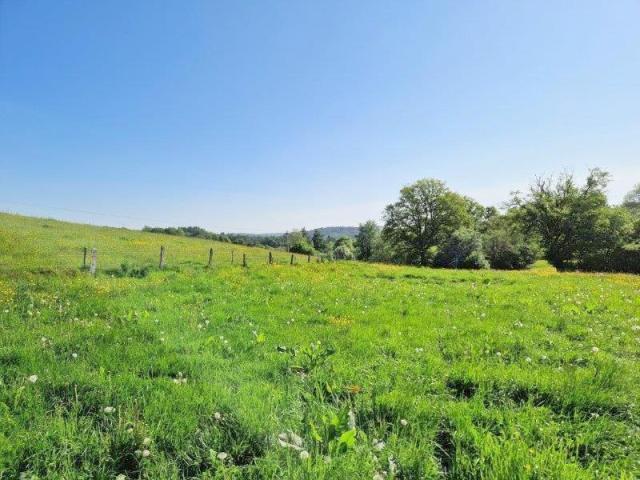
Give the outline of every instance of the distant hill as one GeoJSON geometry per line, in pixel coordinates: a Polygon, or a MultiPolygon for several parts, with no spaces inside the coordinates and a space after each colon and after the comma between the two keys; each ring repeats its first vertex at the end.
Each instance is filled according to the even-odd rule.
{"type": "MultiPolygon", "coordinates": [[[[347,237],[355,238],[359,230],[359,227],[349,226],[331,226],[329,227],[323,227],[307,229],[307,233],[312,234],[315,230],[319,230],[324,237],[330,237],[334,238],[347,237]]],[[[250,237],[282,237],[286,234],[283,232],[279,232],[277,233],[265,233],[259,234],[255,233],[237,234],[230,234],[230,235],[250,237]]]]}
{"type": "MultiPolygon", "coordinates": [[[[332,226],[330,227],[325,227],[317,228],[324,237],[331,237],[335,238],[344,237],[348,237],[355,238],[358,233],[359,229],[358,227],[350,226],[332,226]]],[[[309,232],[312,232],[317,229],[313,229],[309,232]]]]}

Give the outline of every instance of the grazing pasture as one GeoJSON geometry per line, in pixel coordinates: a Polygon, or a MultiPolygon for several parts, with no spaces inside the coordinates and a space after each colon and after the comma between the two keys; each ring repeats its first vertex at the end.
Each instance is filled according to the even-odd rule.
{"type": "Polygon", "coordinates": [[[317,263],[300,256],[294,266],[285,252],[277,252],[275,265],[266,265],[267,251],[197,240],[0,214],[0,479],[229,479],[233,478],[340,479],[631,479],[640,477],[640,277],[628,275],[560,274],[543,264],[522,272],[438,270],[345,262],[317,263]],[[99,250],[96,277],[81,269],[83,246],[99,250]],[[167,247],[166,269],[158,269],[159,245],[167,247]],[[213,267],[205,268],[210,247],[215,251],[213,267]],[[248,268],[241,267],[241,253],[247,254],[248,268]]]}

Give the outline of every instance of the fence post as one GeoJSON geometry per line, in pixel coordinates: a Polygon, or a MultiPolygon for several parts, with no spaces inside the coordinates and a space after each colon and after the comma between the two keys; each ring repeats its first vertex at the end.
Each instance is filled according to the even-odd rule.
{"type": "Polygon", "coordinates": [[[308,255],[308,263],[311,263],[311,255],[308,255]]]}
{"type": "Polygon", "coordinates": [[[268,263],[271,265],[273,262],[273,258],[272,253],[270,250],[268,253],[268,263]]]}
{"type": "Polygon", "coordinates": [[[231,262],[233,265],[234,261],[234,250],[231,250],[231,262]]]}
{"type": "Polygon", "coordinates": [[[160,254],[159,267],[160,269],[164,268],[165,258],[165,248],[166,247],[162,246],[160,248],[160,254]]]}
{"type": "Polygon", "coordinates": [[[243,253],[243,262],[242,266],[245,267],[247,267],[246,254],[247,253],[243,253]]]}
{"type": "Polygon", "coordinates": [[[86,269],[87,263],[87,247],[84,247],[83,250],[83,269],[86,269]]]}
{"type": "Polygon", "coordinates": [[[294,265],[294,254],[291,255],[290,265],[294,265]]]}
{"type": "Polygon", "coordinates": [[[96,248],[92,248],[92,255],[91,260],[90,271],[91,275],[95,276],[96,275],[97,263],[97,252],[96,248]]]}
{"type": "Polygon", "coordinates": [[[209,252],[208,267],[209,268],[211,268],[213,259],[213,248],[210,248],[209,252]]]}

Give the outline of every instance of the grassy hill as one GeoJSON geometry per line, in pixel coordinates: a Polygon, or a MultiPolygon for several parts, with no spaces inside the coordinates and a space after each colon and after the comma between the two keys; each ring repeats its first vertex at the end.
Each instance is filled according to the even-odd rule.
{"type": "Polygon", "coordinates": [[[322,479],[438,478],[457,479],[631,479],[640,477],[640,278],[626,275],[559,274],[547,267],[521,272],[435,270],[344,262],[319,264],[302,257],[291,267],[287,253],[276,252],[277,265],[266,265],[267,251],[199,240],[0,214],[0,479],[251,478],[322,479]],[[83,246],[98,248],[98,273],[95,278],[81,270],[83,246]],[[157,270],[159,245],[167,247],[167,269],[157,270]],[[205,268],[210,247],[215,253],[213,268],[205,268]],[[248,269],[238,263],[242,252],[248,256],[248,269]]]}

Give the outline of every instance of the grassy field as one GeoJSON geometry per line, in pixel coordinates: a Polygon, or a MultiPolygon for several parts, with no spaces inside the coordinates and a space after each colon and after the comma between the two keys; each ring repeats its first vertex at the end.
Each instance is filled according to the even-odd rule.
{"type": "Polygon", "coordinates": [[[276,265],[266,265],[266,250],[0,214],[0,479],[182,479],[280,478],[287,479],[632,479],[640,477],[640,278],[626,275],[559,274],[543,265],[526,272],[450,271],[351,263],[307,263],[304,257],[291,267],[287,253],[279,252],[276,265]],[[80,270],[83,245],[99,249],[98,274],[95,278],[80,270]],[[167,247],[167,269],[155,268],[160,244],[167,247]],[[215,250],[214,267],[205,269],[209,247],[215,250]],[[249,257],[248,269],[237,262],[243,252],[249,257]],[[233,247],[237,263],[229,262],[233,247]]]}

